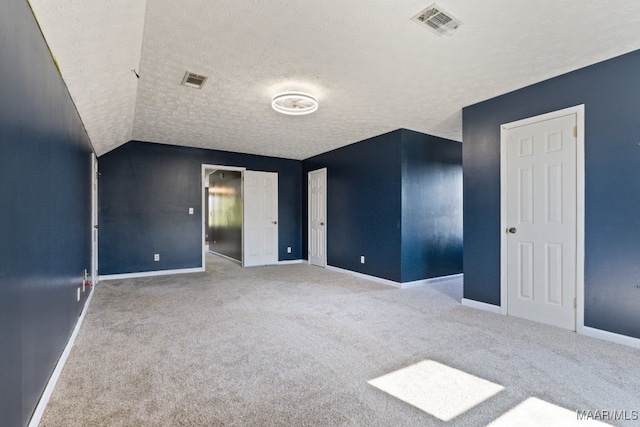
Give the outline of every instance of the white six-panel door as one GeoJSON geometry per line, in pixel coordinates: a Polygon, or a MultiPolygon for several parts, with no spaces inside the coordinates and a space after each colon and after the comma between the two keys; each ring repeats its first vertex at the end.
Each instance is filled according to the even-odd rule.
{"type": "Polygon", "coordinates": [[[319,266],[326,267],[326,189],[327,171],[326,168],[314,171],[308,173],[308,200],[309,222],[309,236],[308,234],[309,247],[308,251],[310,264],[319,266]]]}
{"type": "Polygon", "coordinates": [[[506,241],[507,313],[511,315],[574,330],[576,326],[576,172],[577,122],[576,113],[535,121],[503,130],[503,141],[506,145],[506,182],[502,184],[506,191],[506,241]]]}
{"type": "Polygon", "coordinates": [[[244,249],[243,266],[251,266],[276,264],[278,260],[278,174],[270,172],[260,172],[247,170],[244,174],[244,249]]]}

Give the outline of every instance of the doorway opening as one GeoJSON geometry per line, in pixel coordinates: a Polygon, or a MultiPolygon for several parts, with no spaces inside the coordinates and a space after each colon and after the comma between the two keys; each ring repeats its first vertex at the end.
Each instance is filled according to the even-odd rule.
{"type": "Polygon", "coordinates": [[[244,168],[202,164],[202,265],[206,271],[206,254],[210,252],[234,261],[245,267],[278,264],[278,174],[274,172],[251,171],[244,168]]]}
{"type": "Polygon", "coordinates": [[[203,255],[202,264],[206,267],[206,253],[209,252],[241,264],[243,260],[243,185],[242,185],[245,168],[211,165],[202,165],[202,215],[203,255]]]}

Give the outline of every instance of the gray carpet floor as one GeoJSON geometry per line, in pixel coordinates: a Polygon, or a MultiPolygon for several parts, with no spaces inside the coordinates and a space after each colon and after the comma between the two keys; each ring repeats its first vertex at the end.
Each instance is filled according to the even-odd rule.
{"type": "MultiPolygon", "coordinates": [[[[612,425],[639,425],[640,421],[630,420],[640,409],[640,351],[509,316],[502,316],[461,306],[462,283],[455,281],[402,290],[308,265],[285,265],[243,269],[229,261],[208,255],[206,273],[102,282],[98,285],[80,333],[42,419],[40,426],[400,426],[569,425],[555,416],[555,410],[563,407],[574,421],[577,411],[618,411],[626,419],[606,421],[612,425]],[[463,380],[438,381],[428,374],[412,374],[399,381],[416,381],[412,384],[399,384],[401,390],[414,390],[415,397],[435,396],[426,400],[454,408],[454,415],[449,418],[394,396],[368,382],[427,360],[501,387],[499,391],[457,412],[454,407],[475,392],[463,380]],[[526,410],[530,400],[550,405],[539,414],[526,410]]],[[[585,420],[575,425],[590,425],[585,420]]]]}

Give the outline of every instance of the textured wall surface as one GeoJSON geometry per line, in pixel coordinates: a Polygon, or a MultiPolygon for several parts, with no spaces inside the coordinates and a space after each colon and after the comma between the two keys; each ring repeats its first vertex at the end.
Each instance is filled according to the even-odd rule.
{"type": "Polygon", "coordinates": [[[640,107],[638,103],[640,96],[640,50],[465,108],[463,112],[464,122],[463,160],[464,166],[464,298],[500,305],[500,125],[505,123],[580,104],[585,106],[585,326],[640,338],[640,264],[637,257],[640,244],[640,192],[637,187],[640,180],[640,107]]]}
{"type": "Polygon", "coordinates": [[[91,147],[84,128],[26,1],[20,0],[3,1],[0,17],[0,93],[2,97],[0,104],[0,341],[0,426],[23,426],[27,424],[76,323],[89,293],[82,294],[80,303],[76,301],[76,290],[81,285],[83,271],[91,269],[91,147]]]}
{"type": "Polygon", "coordinates": [[[300,187],[301,162],[293,160],[133,141],[100,157],[99,204],[100,237],[99,242],[99,266],[101,275],[202,267],[202,197],[201,164],[243,167],[252,170],[275,172],[279,173],[279,260],[301,259],[300,187]],[[160,254],[160,261],[156,262],[152,258],[155,253],[160,254]],[[195,209],[193,215],[187,214],[190,207],[195,209]],[[292,246],[292,253],[287,253],[287,246],[292,246]]]}

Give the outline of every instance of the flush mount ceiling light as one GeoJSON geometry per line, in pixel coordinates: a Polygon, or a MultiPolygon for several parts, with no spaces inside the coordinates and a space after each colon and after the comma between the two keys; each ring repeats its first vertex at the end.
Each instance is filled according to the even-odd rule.
{"type": "Polygon", "coordinates": [[[303,115],[312,113],[318,109],[318,102],[316,98],[311,95],[301,92],[284,92],[273,97],[271,105],[274,110],[281,113],[291,115],[303,115]]]}

